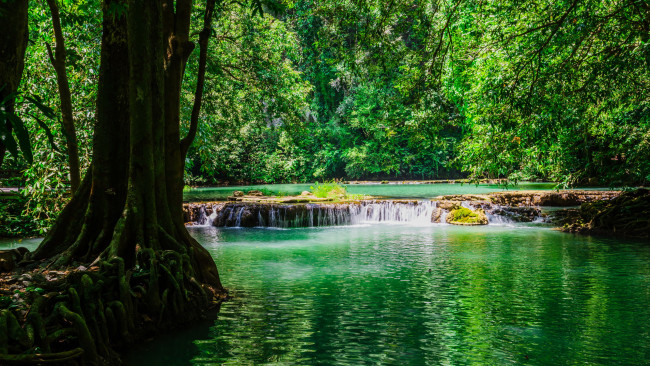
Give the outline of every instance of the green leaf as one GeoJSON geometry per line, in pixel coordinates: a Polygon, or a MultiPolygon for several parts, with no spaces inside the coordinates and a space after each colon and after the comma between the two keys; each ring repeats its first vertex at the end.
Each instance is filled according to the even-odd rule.
{"type": "Polygon", "coordinates": [[[33,115],[30,116],[35,119],[39,125],[45,132],[48,138],[48,140],[51,146],[54,150],[59,151],[54,141],[54,137],[52,133],[50,128],[40,119],[37,117],[33,115]]]}
{"type": "Polygon", "coordinates": [[[18,148],[13,136],[9,128],[7,128],[7,114],[0,110],[0,137],[2,141],[12,155],[16,158],[18,157],[18,148]]]}
{"type": "Polygon", "coordinates": [[[29,164],[33,164],[33,155],[29,133],[23,121],[17,115],[9,113],[4,115],[8,118],[14,128],[14,132],[18,140],[19,145],[24,157],[29,164]]]}
{"type": "MultiPolygon", "coordinates": [[[[2,106],[6,104],[7,102],[8,101],[15,98],[18,94],[14,92],[12,93],[11,93],[6,96],[0,102],[0,106],[2,106]]],[[[4,88],[0,88],[1,91],[4,88]]]]}
{"type": "Polygon", "coordinates": [[[42,98],[36,95],[32,95],[34,96],[24,96],[25,99],[33,104],[50,119],[54,119],[56,118],[56,114],[54,110],[50,107],[44,104],[42,98]]]}

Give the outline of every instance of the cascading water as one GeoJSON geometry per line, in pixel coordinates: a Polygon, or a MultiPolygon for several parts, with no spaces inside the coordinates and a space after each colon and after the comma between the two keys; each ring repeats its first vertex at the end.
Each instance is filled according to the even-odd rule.
{"type": "MultiPolygon", "coordinates": [[[[368,223],[397,223],[430,224],[432,212],[436,207],[436,203],[431,201],[366,201],[342,204],[269,205],[228,205],[218,212],[212,220],[215,226],[230,227],[269,227],[286,228],[352,225],[368,223]]],[[[208,221],[202,212],[199,224],[208,221]]]]}
{"type": "Polygon", "coordinates": [[[372,202],[350,207],[350,224],[376,223],[380,222],[391,223],[431,224],[432,211],[436,208],[436,202],[431,201],[398,202],[385,201],[381,202],[372,202]]]}
{"type": "MultiPolygon", "coordinates": [[[[510,217],[493,213],[494,208],[490,210],[489,209],[484,211],[488,220],[488,223],[493,224],[511,224],[516,222],[510,217]]],[[[472,210],[476,209],[478,207],[473,207],[469,201],[462,201],[460,206],[472,210]]],[[[496,206],[496,209],[503,210],[502,206],[496,206]]],[[[445,217],[446,220],[446,214],[445,217]]]]}
{"type": "Polygon", "coordinates": [[[199,213],[198,218],[196,222],[199,225],[206,226],[210,226],[212,225],[215,218],[216,218],[217,214],[216,215],[217,208],[216,206],[212,206],[211,214],[208,214],[205,206],[201,206],[199,209],[199,213]]]}
{"type": "Polygon", "coordinates": [[[486,215],[490,224],[511,224],[515,222],[515,221],[510,218],[506,216],[499,215],[486,212],[486,215]]]}
{"type": "MultiPolygon", "coordinates": [[[[196,225],[212,225],[220,227],[265,227],[288,228],[334,226],[380,223],[407,223],[413,225],[431,225],[432,221],[444,223],[449,212],[445,209],[437,209],[437,201],[395,200],[372,200],[347,203],[272,204],[248,203],[218,203],[211,206],[201,206],[196,212],[196,225]]],[[[509,224],[517,222],[539,222],[540,212],[538,208],[530,207],[506,207],[482,202],[478,204],[468,201],[460,202],[461,206],[474,210],[480,208],[484,209],[490,224],[509,224]]]]}

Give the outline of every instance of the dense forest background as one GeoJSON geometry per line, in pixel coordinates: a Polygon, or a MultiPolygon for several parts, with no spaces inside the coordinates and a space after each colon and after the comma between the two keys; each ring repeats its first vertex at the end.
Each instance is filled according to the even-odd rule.
{"type": "MultiPolygon", "coordinates": [[[[253,9],[240,2],[219,1],[209,45],[204,102],[195,143],[191,146],[186,163],[186,184],[280,183],[336,179],[428,179],[464,177],[554,181],[564,185],[638,185],[650,182],[650,4],[646,1],[495,1],[443,0],[333,1],[301,0],[266,3],[263,9],[253,9]]],[[[2,168],[23,170],[29,207],[36,216],[48,215],[64,202],[69,180],[69,151],[64,148],[70,132],[64,132],[56,74],[47,47],[54,44],[53,18],[45,2],[33,2],[29,9],[29,39],[25,68],[16,108],[30,135],[33,159],[7,151],[2,168]]],[[[97,1],[66,0],[60,4],[60,19],[67,50],[67,75],[72,93],[72,109],[82,173],[87,169],[91,158],[102,14],[97,1]]],[[[185,70],[182,128],[188,129],[198,64],[198,51],[194,51],[185,70]]],[[[198,38],[199,21],[191,34],[198,38]]],[[[3,143],[13,135],[4,133],[3,143]]]]}

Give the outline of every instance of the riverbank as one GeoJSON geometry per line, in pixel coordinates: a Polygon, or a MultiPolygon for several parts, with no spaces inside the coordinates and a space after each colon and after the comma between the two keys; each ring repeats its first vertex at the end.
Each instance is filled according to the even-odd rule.
{"type": "Polygon", "coordinates": [[[623,236],[646,239],[650,237],[650,189],[638,189],[637,190],[624,193],[610,200],[593,201],[582,203],[579,209],[567,210],[560,212],[556,221],[560,224],[563,231],[575,233],[623,236]]]}
{"type": "Polygon", "coordinates": [[[121,365],[121,353],[133,344],[154,336],[163,330],[173,329],[201,319],[208,312],[218,307],[228,294],[199,282],[187,273],[184,259],[180,254],[142,249],[138,255],[139,266],[128,269],[121,258],[84,265],[78,263],[71,267],[52,270],[48,261],[31,261],[26,248],[0,251],[0,332],[0,365],[28,364],[87,365],[121,365]]]}

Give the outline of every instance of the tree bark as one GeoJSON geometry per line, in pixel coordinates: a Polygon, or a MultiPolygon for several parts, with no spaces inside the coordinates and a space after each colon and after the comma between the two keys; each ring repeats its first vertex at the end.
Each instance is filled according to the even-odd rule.
{"type": "Polygon", "coordinates": [[[73,194],[78,188],[80,184],[80,168],[78,152],[78,146],[74,121],[70,89],[66,71],[66,51],[65,42],[61,26],[59,9],[56,0],[46,0],[51,12],[56,44],[54,54],[49,43],[46,44],[50,61],[56,72],[58,89],[61,103],[60,106],[62,114],[62,126],[66,137],[70,174],[71,190],[73,194]]]}
{"type": "Polygon", "coordinates": [[[165,45],[165,126],[165,139],[164,144],[167,160],[165,174],[167,186],[167,196],[171,205],[172,218],[182,220],[182,197],[184,165],[180,148],[180,105],[182,81],[187,61],[195,46],[189,39],[192,0],[163,0],[163,34],[165,45]]]}
{"type": "Polygon", "coordinates": [[[91,261],[111,242],[115,225],[121,215],[126,200],[129,153],[129,106],[127,93],[129,81],[129,67],[125,59],[128,55],[127,42],[126,18],[107,14],[108,9],[126,5],[126,0],[106,0],[103,5],[104,14],[97,99],[96,116],[93,144],[93,162],[80,187],[75,193],[46,237],[33,255],[37,259],[43,259],[65,253],[61,262],[73,257],[83,261],[91,261]]]}
{"type": "MultiPolygon", "coordinates": [[[[32,255],[32,259],[43,260],[52,258],[56,266],[70,265],[73,261],[85,263],[116,257],[122,258],[128,269],[137,264],[139,251],[148,250],[158,252],[171,251],[188,256],[191,266],[190,276],[218,290],[223,290],[214,261],[208,252],[190,236],[183,224],[182,213],[182,168],[180,160],[180,139],[171,144],[170,131],[179,131],[180,87],[185,60],[170,61],[170,54],[179,50],[170,46],[176,42],[165,37],[176,37],[166,27],[170,24],[162,17],[170,15],[165,3],[155,0],[105,0],[101,58],[92,167],[48,235],[32,255]],[[129,10],[122,16],[109,10],[127,6],[129,10]],[[180,66],[175,62],[180,62],[181,69],[173,71],[168,68],[180,66]]],[[[190,12],[170,12],[175,17],[182,16],[189,25],[190,12]]],[[[178,18],[173,24],[183,24],[178,18]]],[[[177,1],[177,6],[185,4],[177,1]]]]}
{"type": "MultiPolygon", "coordinates": [[[[28,0],[10,0],[6,1],[0,1],[0,101],[9,97],[4,106],[6,113],[15,113],[15,108],[14,104],[15,98],[10,96],[17,92],[24,67],[24,61],[28,37],[28,0]]],[[[0,139],[0,168],[5,158],[6,147],[0,139]]],[[[11,131],[11,124],[7,121],[0,121],[0,123],[6,123],[7,130],[11,131]]]]}

